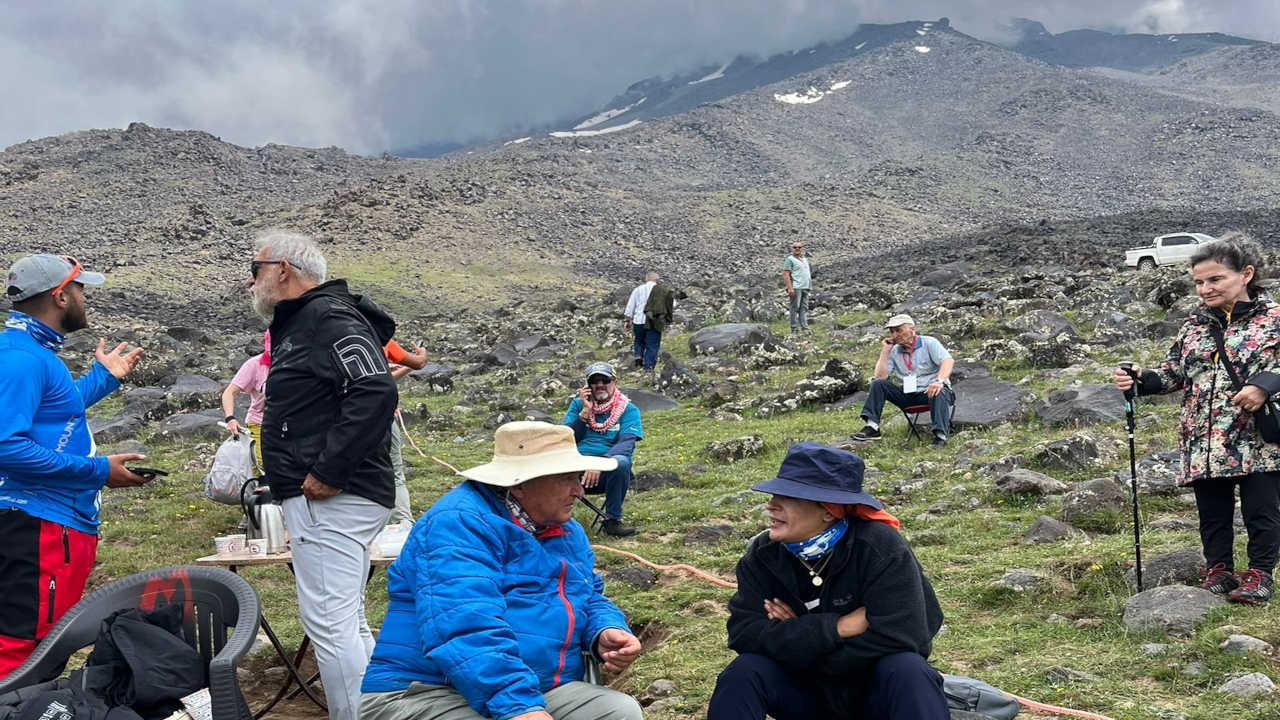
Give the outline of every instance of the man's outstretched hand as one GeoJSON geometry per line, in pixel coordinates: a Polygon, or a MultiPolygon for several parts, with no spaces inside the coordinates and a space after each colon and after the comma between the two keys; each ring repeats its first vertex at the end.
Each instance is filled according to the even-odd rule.
{"type": "Polygon", "coordinates": [[[601,632],[597,641],[597,653],[604,662],[604,669],[611,673],[617,674],[629,667],[639,655],[642,649],[640,641],[633,635],[628,632],[615,628],[610,628],[601,632]]]}
{"type": "Polygon", "coordinates": [[[95,353],[95,359],[107,369],[116,379],[122,379],[126,376],[135,368],[144,352],[142,348],[137,348],[126,353],[124,350],[128,343],[122,342],[110,352],[105,352],[105,339],[100,338],[95,353]]]}
{"type": "Polygon", "coordinates": [[[140,486],[149,482],[148,478],[136,474],[125,467],[125,463],[145,459],[144,455],[133,453],[124,453],[107,456],[109,467],[109,472],[106,485],[111,488],[123,488],[140,486]]]}

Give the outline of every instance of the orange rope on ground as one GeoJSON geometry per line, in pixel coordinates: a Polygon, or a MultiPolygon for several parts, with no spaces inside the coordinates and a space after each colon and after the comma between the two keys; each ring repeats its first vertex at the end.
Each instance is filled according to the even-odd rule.
{"type": "Polygon", "coordinates": [[[423,451],[418,446],[410,434],[405,423],[401,412],[398,407],[395,412],[395,416],[401,427],[403,437],[407,440],[412,448],[422,457],[427,457],[423,451]]]}
{"type": "Polygon", "coordinates": [[[1107,716],[1045,704],[1034,701],[1011,694],[1006,692],[1005,695],[1022,705],[1031,709],[1062,715],[1074,717],[1084,718],[1088,720],[1115,720],[1107,716]]]}
{"type": "Polygon", "coordinates": [[[676,570],[681,570],[719,586],[731,589],[737,589],[737,584],[723,580],[703,571],[686,564],[666,565],[659,565],[633,553],[594,543],[592,547],[597,550],[602,550],[620,555],[636,561],[650,568],[661,571],[676,570]]]}

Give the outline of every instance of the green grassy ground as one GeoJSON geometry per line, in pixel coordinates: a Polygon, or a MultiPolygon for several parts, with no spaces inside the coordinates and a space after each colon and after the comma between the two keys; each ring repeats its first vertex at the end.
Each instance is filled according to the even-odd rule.
{"type": "MultiPolygon", "coordinates": [[[[979,677],[1015,694],[1125,719],[1182,717],[1193,720],[1228,717],[1258,720],[1280,718],[1280,701],[1227,699],[1213,689],[1237,674],[1258,671],[1280,678],[1280,662],[1267,656],[1229,656],[1216,650],[1224,624],[1280,645],[1280,611],[1231,606],[1216,610],[1191,638],[1168,640],[1151,633],[1129,634],[1119,622],[1127,592],[1123,576],[1132,563],[1132,535],[1126,521],[1115,532],[1042,545],[1023,545],[1021,536],[1039,514],[1056,515],[1059,499],[1010,498],[993,493],[991,478],[953,468],[957,454],[978,452],[974,466],[1077,431],[1044,427],[1032,417],[995,429],[960,431],[942,451],[907,443],[900,416],[886,424],[886,439],[864,451],[874,488],[902,523],[935,587],[946,615],[946,632],[937,639],[933,660],[940,670],[979,677]],[[1022,566],[1054,577],[1055,590],[1023,595],[991,586],[1005,571],[1022,566]],[[1098,675],[1097,682],[1055,684],[1044,672],[1055,665],[1098,675]],[[905,496],[892,496],[888,489],[916,474],[937,481],[905,496]],[[917,517],[942,500],[954,509],[928,521],[917,517]],[[1142,643],[1170,642],[1168,652],[1150,657],[1140,650],[1142,643]],[[1181,673],[1193,661],[1206,667],[1198,678],[1181,673]]],[[[671,411],[645,413],[645,437],[636,454],[637,468],[679,472],[680,487],[631,494],[626,505],[628,519],[642,530],[636,537],[606,542],[663,564],[688,563],[730,580],[745,540],[760,530],[762,494],[742,493],[750,484],[773,476],[790,440],[838,441],[860,427],[856,410],[824,413],[812,408],[764,420],[713,421],[695,401],[671,411]],[[706,442],[756,434],[766,439],[765,453],[733,464],[720,464],[704,455],[706,442]],[[731,524],[736,534],[714,546],[686,546],[682,540],[691,525],[731,524]]],[[[200,482],[212,448],[155,444],[148,464],[178,470],[165,481],[143,489],[105,492],[99,581],[147,568],[187,562],[212,551],[212,536],[232,531],[239,511],[200,498],[200,482]]],[[[701,717],[718,672],[733,655],[725,647],[725,607],[730,591],[679,573],[664,573],[653,586],[638,590],[615,580],[607,583],[607,592],[656,643],[617,684],[638,693],[659,677],[674,681],[680,699],[647,714],[653,718],[701,717]]],[[[454,427],[434,432],[412,423],[409,430],[426,452],[462,468],[488,460],[488,442],[454,442],[475,435],[485,413],[479,413],[454,427]]],[[[290,643],[300,639],[290,578],[284,568],[243,571],[263,597],[268,616],[290,643]]],[[[784,390],[833,355],[848,357],[869,371],[876,348],[848,349],[824,339],[824,321],[805,366],[770,369],[750,392],[772,393],[784,390]]],[[[445,469],[405,448],[415,515],[456,484],[445,469]]],[[[1174,445],[1176,405],[1147,405],[1140,408],[1142,451],[1166,449],[1174,445]]],[[[995,373],[1041,395],[1060,384],[1039,371],[1006,363],[995,373]]],[[[1144,535],[1144,557],[1198,544],[1194,533],[1150,531],[1144,535]]],[[[430,396],[410,381],[402,386],[404,408],[423,403],[439,414],[461,401],[461,392],[430,396]]],[[[1143,499],[1144,521],[1172,515],[1194,517],[1194,509],[1175,497],[1143,499]]],[[[384,613],[385,589],[380,574],[367,590],[368,616],[375,627],[384,613]]],[[[1101,477],[1128,466],[1123,452],[1111,463],[1073,474],[1053,473],[1067,482],[1101,477]]],[[[632,565],[631,561],[600,550],[597,563],[603,574],[632,565]]],[[[1096,356],[1097,369],[1080,376],[1084,382],[1101,382],[1114,356],[1096,356]]],[[[663,343],[679,357],[687,356],[687,335],[672,335],[663,343]]],[[[1123,438],[1120,424],[1085,431],[1123,438]]],[[[1151,361],[1161,350],[1154,343],[1136,359],[1151,361]]]]}

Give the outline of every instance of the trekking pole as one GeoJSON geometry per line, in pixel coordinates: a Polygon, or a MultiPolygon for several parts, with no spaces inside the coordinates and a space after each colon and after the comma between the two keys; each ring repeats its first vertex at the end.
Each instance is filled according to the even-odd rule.
{"type": "Polygon", "coordinates": [[[1133,383],[1129,389],[1124,392],[1131,478],[1131,498],[1133,518],[1135,562],[1135,570],[1138,592],[1144,591],[1142,571],[1138,491],[1138,486],[1136,466],[1135,429],[1135,418],[1134,407],[1137,395],[1138,374],[1134,371],[1132,362],[1120,362],[1119,367],[1132,378],[1133,383]]]}

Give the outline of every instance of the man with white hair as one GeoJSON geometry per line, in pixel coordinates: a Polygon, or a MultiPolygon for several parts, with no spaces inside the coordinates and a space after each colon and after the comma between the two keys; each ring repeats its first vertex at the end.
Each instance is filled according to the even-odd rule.
{"type": "Polygon", "coordinates": [[[361,713],[363,720],[439,719],[458,720],[640,720],[643,711],[631,696],[585,680],[589,658],[615,674],[625,670],[640,654],[641,646],[618,607],[603,595],[603,582],[594,570],[594,556],[584,530],[572,517],[575,501],[583,495],[580,474],[614,470],[616,459],[581,455],[569,427],[520,420],[497,428],[492,462],[460,472],[466,480],[439,499],[415,525],[387,575],[388,609],[364,683],[361,713]]]}
{"type": "Polygon", "coordinates": [[[857,443],[881,439],[879,427],[881,416],[886,400],[900,408],[928,404],[933,433],[932,447],[945,447],[950,430],[951,411],[955,397],[949,381],[955,360],[935,337],[917,334],[914,321],[907,313],[892,316],[885,325],[889,335],[882,339],[881,351],[873,372],[873,379],[861,415],[867,425],[850,438],[857,443]],[[901,386],[891,382],[890,375],[899,378],[901,386]]]}
{"type": "Polygon", "coordinates": [[[394,335],[395,323],[369,299],[349,293],[345,280],[325,281],[326,260],[309,237],[282,231],[269,231],[258,238],[251,267],[253,308],[271,322],[271,363],[262,428],[262,456],[272,495],[282,502],[292,552],[300,620],[314,646],[331,719],[354,720],[358,712],[361,680],[374,644],[364,612],[363,599],[371,543],[386,522],[395,499],[388,421],[397,406],[398,393],[381,349],[394,335]]]}

